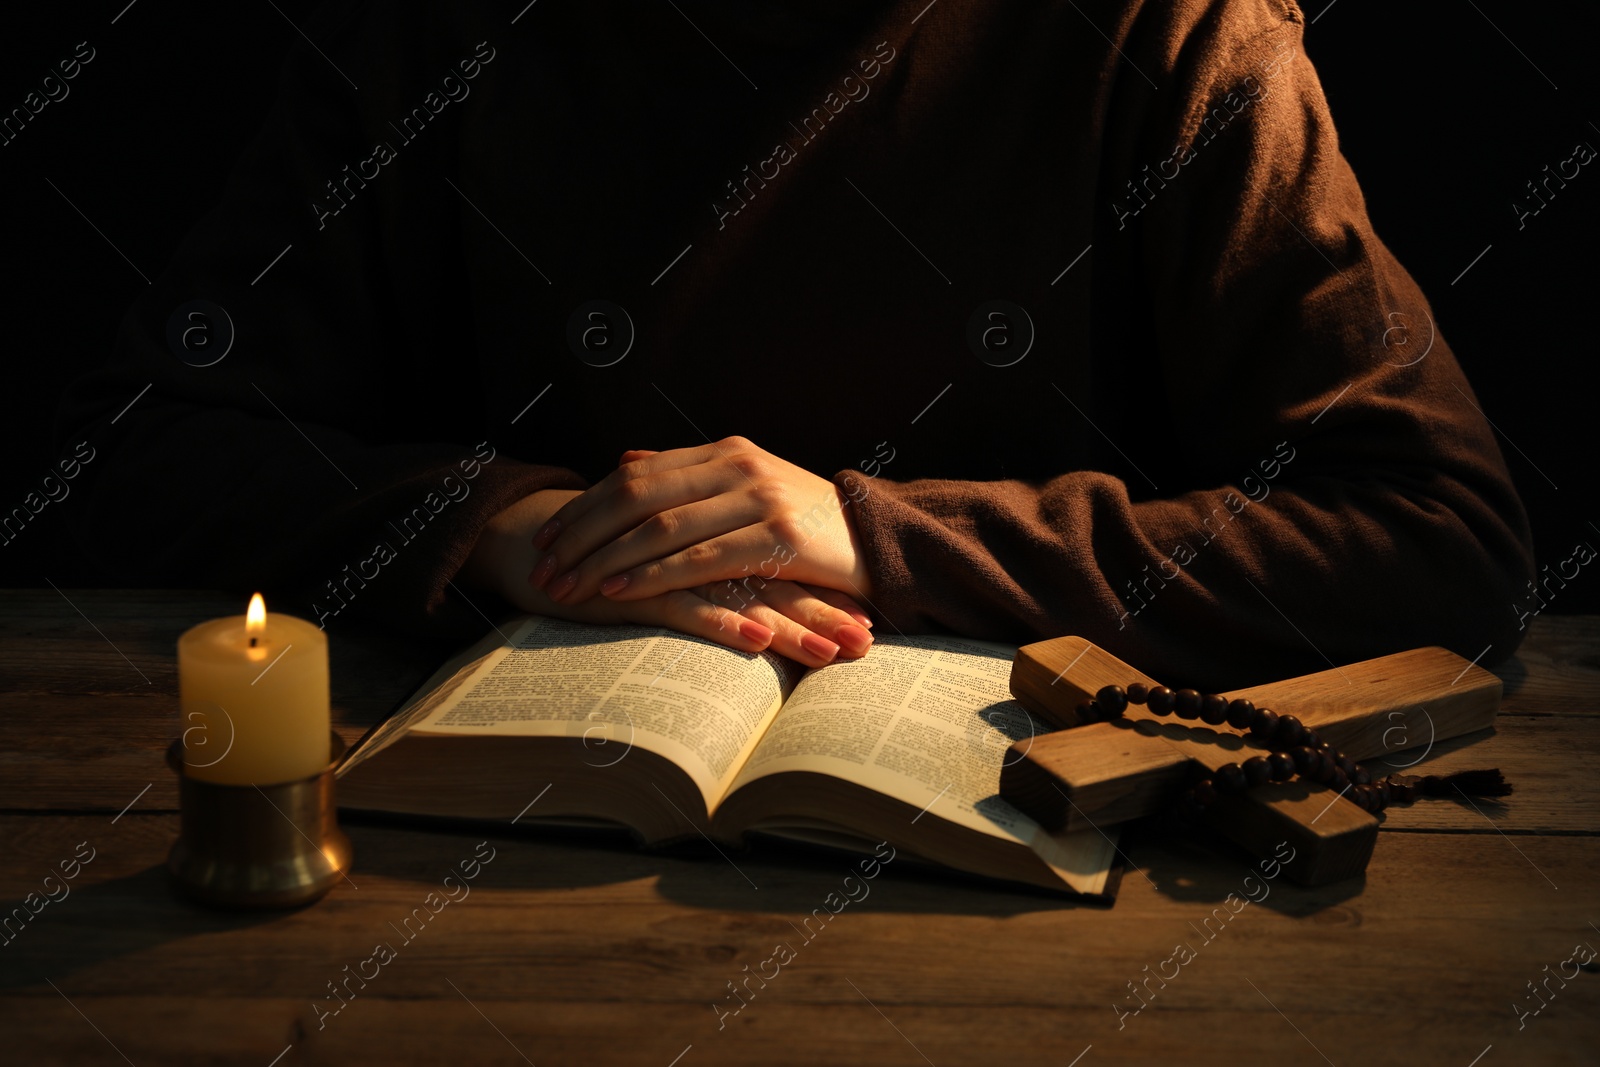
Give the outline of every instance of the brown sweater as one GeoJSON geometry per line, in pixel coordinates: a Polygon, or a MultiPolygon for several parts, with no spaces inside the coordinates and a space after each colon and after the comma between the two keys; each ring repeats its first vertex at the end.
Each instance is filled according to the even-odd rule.
{"type": "Polygon", "coordinates": [[[324,14],[284,69],[279,100],[212,211],[125,320],[112,361],[69,391],[62,441],[92,443],[78,536],[108,566],[134,579],[266,589],[275,606],[338,628],[361,616],[464,639],[488,625],[451,582],[485,519],[525,493],[596,480],[625,448],[673,448],[737,433],[848,488],[873,575],[880,632],[946,630],[1016,643],[1076,632],[1166,680],[1227,687],[1432,642],[1493,663],[1520,637],[1514,602],[1533,570],[1527,522],[1490,431],[1416,284],[1374,234],[1301,39],[1304,19],[1292,0],[1062,0],[624,4],[427,4],[347,3],[324,14]],[[225,308],[234,334],[226,356],[208,367],[226,330],[176,311],[197,298],[225,308]],[[625,308],[634,340],[618,318],[574,316],[591,299],[625,308]]]}

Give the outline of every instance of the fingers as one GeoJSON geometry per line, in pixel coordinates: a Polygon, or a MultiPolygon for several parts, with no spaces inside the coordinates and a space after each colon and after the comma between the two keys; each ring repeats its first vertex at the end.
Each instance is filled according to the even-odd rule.
{"type": "Polygon", "coordinates": [[[839,659],[856,659],[870,648],[871,636],[855,625],[850,614],[826,603],[804,586],[786,581],[763,582],[758,579],[747,583],[723,582],[693,590],[677,590],[642,601],[615,603],[600,597],[580,605],[550,604],[547,611],[557,616],[593,622],[625,622],[664,627],[747,653],[769,650],[807,666],[818,667],[839,659]],[[760,589],[759,598],[750,591],[760,589]]]}
{"type": "MultiPolygon", "coordinates": [[[[764,582],[759,579],[747,580],[742,583],[720,583],[759,589],[759,599],[784,617],[791,626],[796,625],[837,645],[841,657],[849,659],[858,658],[865,654],[873,642],[872,636],[851,613],[825,601],[807,586],[787,581],[764,582]]],[[[785,630],[763,619],[782,638],[785,630]]]]}
{"type": "Polygon", "coordinates": [[[848,614],[858,624],[864,628],[871,629],[873,625],[871,618],[861,607],[857,600],[849,594],[823,586],[806,585],[805,588],[818,598],[848,614]]]}
{"type": "MultiPolygon", "coordinates": [[[[759,517],[759,505],[745,494],[735,493],[700,500],[649,515],[643,521],[609,542],[603,542],[571,569],[550,581],[545,590],[553,600],[563,603],[579,603],[598,593],[619,594],[629,585],[631,570],[749,525],[759,517]]],[[[561,544],[552,547],[546,560],[557,558],[570,536],[580,546],[586,543],[594,516],[593,512],[561,537],[561,544]]],[[[664,474],[660,480],[674,479],[686,472],[675,471],[664,474]]],[[[671,588],[691,588],[704,582],[699,580],[671,588]]],[[[728,573],[714,576],[720,578],[739,574],[737,568],[728,573]]],[[[626,599],[642,599],[652,594],[632,595],[626,599]]],[[[553,568],[547,561],[540,564],[546,571],[553,568]]],[[[776,574],[776,567],[768,567],[768,576],[776,574]]],[[[660,586],[654,593],[666,592],[667,586],[660,586]]],[[[689,471],[706,469],[702,465],[689,471]]]]}
{"type": "Polygon", "coordinates": [[[626,460],[607,476],[558,510],[535,536],[534,547],[547,549],[563,531],[606,499],[622,484],[662,471],[703,463],[717,455],[712,445],[656,452],[635,460],[626,460]]]}
{"type": "Polygon", "coordinates": [[[839,645],[793,621],[771,607],[760,602],[755,602],[746,607],[742,615],[766,626],[773,634],[769,650],[810,667],[822,666],[834,661],[840,652],[839,645]]]}
{"type": "Polygon", "coordinates": [[[775,635],[772,628],[755,619],[745,617],[687,590],[680,590],[637,606],[640,613],[633,621],[662,625],[686,634],[702,637],[742,652],[753,653],[765,650],[773,643],[775,635]]]}
{"type": "MultiPolygon", "coordinates": [[[[820,631],[840,625],[827,615],[836,611],[812,597],[796,584],[782,581],[766,583],[756,580],[747,583],[720,582],[699,591],[707,598],[769,628],[774,635],[769,650],[807,666],[816,667],[832,662],[843,653],[843,647],[820,631]],[[759,597],[752,594],[751,589],[762,589],[759,597]]],[[[843,625],[863,637],[868,635],[846,620],[843,625]]],[[[854,639],[851,646],[865,652],[866,646],[854,639]]],[[[859,652],[845,654],[845,658],[857,658],[859,652]]]]}
{"type": "Polygon", "coordinates": [[[731,532],[692,542],[682,548],[607,577],[597,586],[608,599],[622,601],[644,599],[675,589],[685,589],[728,580],[761,579],[776,580],[782,566],[796,559],[794,552],[774,553],[770,532],[763,525],[748,525],[731,532]]]}
{"type": "MultiPolygon", "coordinates": [[[[715,604],[697,591],[675,591],[644,601],[618,604],[599,598],[577,605],[548,603],[541,593],[533,592],[532,598],[545,603],[532,605],[535,612],[578,621],[603,624],[629,623],[663,627],[693,636],[704,638],[745,653],[756,653],[766,649],[774,643],[773,628],[755,619],[743,617],[729,607],[715,604]]],[[[794,639],[788,638],[785,645],[792,644],[794,639]]]]}
{"type": "MultiPolygon", "coordinates": [[[[730,494],[726,490],[743,488],[729,484],[730,471],[704,462],[656,471],[622,481],[605,490],[605,481],[576,498],[551,518],[556,533],[548,537],[549,523],[534,540],[547,542],[546,554],[529,579],[536,587],[546,588],[554,599],[563,600],[576,589],[581,578],[590,577],[583,595],[591,595],[603,574],[578,574],[574,569],[602,548],[651,519],[647,535],[665,551],[675,551],[689,543],[677,539],[678,517],[670,517],[671,510],[717,497],[730,513],[715,529],[708,522],[710,511],[697,514],[704,538],[745,526],[752,519],[740,517],[754,504],[744,493],[730,494]],[[580,512],[578,506],[593,495],[588,507],[580,512]]],[[[657,462],[662,455],[623,465],[621,471],[657,462]]]]}

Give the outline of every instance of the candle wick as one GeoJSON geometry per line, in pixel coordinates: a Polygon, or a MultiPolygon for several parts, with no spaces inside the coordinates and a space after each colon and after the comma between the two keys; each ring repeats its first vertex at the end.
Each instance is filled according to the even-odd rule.
{"type": "Polygon", "coordinates": [[[258,642],[258,638],[255,636],[251,636],[249,639],[249,647],[253,648],[257,647],[258,642]]]}

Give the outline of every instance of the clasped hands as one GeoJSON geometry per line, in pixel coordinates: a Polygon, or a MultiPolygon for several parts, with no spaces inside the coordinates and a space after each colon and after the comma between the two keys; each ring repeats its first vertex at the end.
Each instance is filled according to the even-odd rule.
{"type": "Polygon", "coordinates": [[[849,508],[851,499],[833,483],[767,452],[741,436],[703,446],[657,452],[640,450],[624,453],[616,471],[583,492],[548,490],[529,495],[494,517],[484,529],[462,573],[471,584],[495,589],[523,610],[583,621],[665,626],[749,653],[769,649],[809,666],[864,655],[871,643],[871,619],[849,590],[870,597],[870,580],[849,508]]]}

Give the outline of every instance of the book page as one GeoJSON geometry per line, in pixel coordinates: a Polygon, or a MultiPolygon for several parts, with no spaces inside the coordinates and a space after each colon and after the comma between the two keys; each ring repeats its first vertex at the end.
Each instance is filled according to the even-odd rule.
{"type": "Polygon", "coordinates": [[[733,790],[754,779],[786,771],[818,772],[849,780],[966,827],[1026,844],[1051,866],[1076,865],[1037,823],[998,795],[1000,774],[1014,743],[1050,730],[1011,697],[1008,686],[1014,647],[954,637],[922,637],[880,637],[862,660],[837,662],[808,672],[800,681],[733,784],[733,790]]]}
{"type": "Polygon", "coordinates": [[[335,775],[341,777],[402,737],[465,683],[499,655],[504,643],[498,633],[491,633],[442,665],[409,699],[361,738],[340,763],[335,775]]]}
{"type": "Polygon", "coordinates": [[[752,655],[665,630],[633,626],[598,626],[534,616],[511,632],[508,643],[484,658],[475,677],[435,705],[412,729],[425,734],[581,737],[592,767],[621,766],[635,745],[677,763],[700,787],[709,809],[723,793],[783,701],[793,677],[787,662],[770,653],[752,655]]]}

